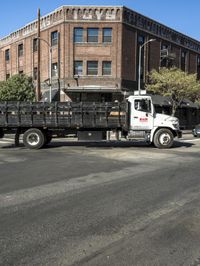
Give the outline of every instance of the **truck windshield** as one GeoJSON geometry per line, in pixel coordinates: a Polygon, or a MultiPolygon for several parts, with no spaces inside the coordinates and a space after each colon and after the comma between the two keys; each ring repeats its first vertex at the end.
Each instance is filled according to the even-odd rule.
{"type": "Polygon", "coordinates": [[[135,110],[139,111],[146,112],[150,113],[151,111],[151,101],[148,99],[136,99],[134,105],[135,110]]]}

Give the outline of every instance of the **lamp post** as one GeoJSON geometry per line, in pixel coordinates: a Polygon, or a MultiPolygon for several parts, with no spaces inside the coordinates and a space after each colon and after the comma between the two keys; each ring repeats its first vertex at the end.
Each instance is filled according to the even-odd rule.
{"type": "Polygon", "coordinates": [[[51,104],[52,101],[52,47],[49,42],[44,39],[40,37],[36,38],[43,41],[48,45],[49,49],[49,98],[50,98],[49,100],[51,104]]]}
{"type": "Polygon", "coordinates": [[[139,46],[139,60],[138,75],[138,94],[141,95],[141,58],[142,60],[141,56],[142,52],[142,48],[144,48],[144,46],[151,42],[156,41],[156,39],[151,39],[147,41],[143,44],[139,46]]]}

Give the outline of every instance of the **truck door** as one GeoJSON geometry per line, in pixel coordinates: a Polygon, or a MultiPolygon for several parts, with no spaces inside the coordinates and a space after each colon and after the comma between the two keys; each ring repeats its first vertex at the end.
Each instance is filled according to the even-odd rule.
{"type": "Polygon", "coordinates": [[[146,98],[135,98],[135,97],[131,99],[131,103],[130,122],[130,129],[135,130],[151,130],[153,127],[153,120],[154,122],[153,113],[153,107],[152,102],[150,97],[146,98]]]}

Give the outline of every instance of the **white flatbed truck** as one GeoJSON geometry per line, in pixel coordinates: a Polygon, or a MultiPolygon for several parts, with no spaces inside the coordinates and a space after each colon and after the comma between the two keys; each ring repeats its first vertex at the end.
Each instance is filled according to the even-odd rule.
{"type": "Polygon", "coordinates": [[[23,142],[26,147],[32,149],[39,149],[51,141],[52,137],[57,136],[68,136],[72,134],[76,135],[78,140],[95,141],[107,140],[108,132],[116,132],[118,136],[132,141],[140,139],[161,149],[172,147],[174,138],[182,136],[179,126],[179,122],[178,118],[162,114],[156,114],[152,101],[151,96],[143,95],[134,96],[130,96],[123,102],[102,103],[96,102],[85,103],[85,102],[76,103],[72,102],[54,102],[50,103],[34,102],[0,102],[0,138],[4,138],[4,134],[23,134],[23,142]]]}

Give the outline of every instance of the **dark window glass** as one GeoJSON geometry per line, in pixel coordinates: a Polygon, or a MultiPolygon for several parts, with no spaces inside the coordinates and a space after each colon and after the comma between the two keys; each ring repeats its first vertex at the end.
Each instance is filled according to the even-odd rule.
{"type": "Polygon", "coordinates": [[[74,28],[74,42],[77,43],[82,43],[83,41],[83,28],[74,28]]]}
{"type": "Polygon", "coordinates": [[[8,50],[5,50],[5,60],[8,61],[10,60],[10,49],[6,49],[8,50]]]}
{"type": "Polygon", "coordinates": [[[186,66],[187,56],[187,52],[186,51],[182,51],[181,54],[181,70],[186,71],[186,66]]]}
{"type": "Polygon", "coordinates": [[[75,61],[74,64],[74,75],[83,75],[83,61],[75,61]]]}
{"type": "Polygon", "coordinates": [[[37,67],[35,67],[33,73],[33,79],[36,80],[37,80],[37,67]]]}
{"type": "Polygon", "coordinates": [[[33,52],[36,52],[38,49],[38,39],[36,38],[34,39],[33,40],[33,52]]]}
{"type": "Polygon", "coordinates": [[[24,51],[23,44],[19,44],[18,47],[18,57],[19,57],[23,56],[24,51]]]}
{"type": "Polygon", "coordinates": [[[147,99],[138,99],[138,100],[136,99],[134,103],[134,106],[135,110],[145,112],[151,112],[151,101],[147,99]]]}
{"type": "Polygon", "coordinates": [[[111,75],[111,61],[104,61],[102,64],[102,74],[105,75],[111,75]]]}
{"type": "Polygon", "coordinates": [[[87,42],[96,43],[98,43],[98,37],[99,29],[97,28],[88,28],[87,31],[87,42]]]}
{"type": "Polygon", "coordinates": [[[23,75],[24,71],[22,70],[20,70],[19,73],[21,75],[23,75]]]}
{"type": "Polygon", "coordinates": [[[145,37],[141,35],[139,35],[138,38],[138,44],[140,45],[144,44],[145,40],[145,37]]]}
{"type": "Polygon", "coordinates": [[[54,46],[58,44],[58,31],[55,31],[51,33],[51,46],[54,46]]]}
{"type": "Polygon", "coordinates": [[[112,41],[112,28],[104,28],[103,31],[103,42],[106,43],[111,43],[112,41]]]}
{"type": "Polygon", "coordinates": [[[197,60],[197,65],[199,69],[200,67],[200,57],[198,57],[197,60]]]}
{"type": "Polygon", "coordinates": [[[7,81],[10,77],[10,74],[8,72],[6,75],[6,79],[7,81]]]}
{"type": "Polygon", "coordinates": [[[58,77],[58,64],[57,63],[53,63],[52,66],[52,77],[58,77]]]}
{"type": "Polygon", "coordinates": [[[88,61],[87,64],[87,75],[98,75],[98,61],[88,61]]]}
{"type": "Polygon", "coordinates": [[[200,57],[197,57],[197,78],[200,79],[200,57]]]}

